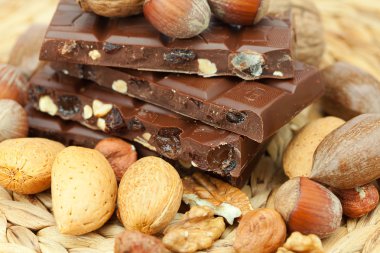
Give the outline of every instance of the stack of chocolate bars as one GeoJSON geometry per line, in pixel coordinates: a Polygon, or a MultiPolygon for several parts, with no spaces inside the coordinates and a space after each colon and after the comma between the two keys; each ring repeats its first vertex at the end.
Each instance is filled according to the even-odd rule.
{"type": "Polygon", "coordinates": [[[48,63],[32,77],[29,97],[31,106],[39,112],[29,108],[32,132],[36,135],[57,139],[69,144],[92,145],[98,140],[107,136],[117,136],[131,142],[137,143],[161,156],[177,162],[187,169],[191,167],[217,174],[234,185],[241,186],[246,182],[256,162],[273,134],[322,94],[323,89],[316,69],[292,59],[293,34],[290,11],[282,13],[271,13],[255,26],[235,27],[213,20],[209,28],[199,36],[189,39],[170,39],[161,34],[148,23],[143,16],[110,19],[83,12],[74,0],[61,0],[57,10],[49,27],[41,51],[41,59],[48,63]]]}

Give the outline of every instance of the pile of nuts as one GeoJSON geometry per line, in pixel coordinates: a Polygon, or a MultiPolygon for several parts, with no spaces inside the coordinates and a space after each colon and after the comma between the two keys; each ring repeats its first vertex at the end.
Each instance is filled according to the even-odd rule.
{"type": "MultiPolygon", "coordinates": [[[[345,219],[363,217],[379,206],[379,202],[380,150],[377,145],[380,140],[380,105],[375,94],[380,94],[380,82],[365,72],[345,63],[338,63],[322,71],[328,91],[321,101],[321,110],[331,116],[311,120],[280,148],[281,168],[275,166],[276,157],[263,157],[259,164],[265,169],[254,171],[249,185],[239,189],[211,176],[199,172],[181,178],[172,165],[157,157],[139,158],[133,145],[116,138],[108,138],[101,141],[93,149],[78,147],[66,147],[55,141],[39,138],[28,138],[28,120],[24,108],[28,84],[25,76],[15,68],[8,65],[0,65],[0,186],[0,228],[4,225],[6,233],[0,229],[0,251],[17,243],[25,246],[17,249],[26,252],[48,252],[47,248],[59,248],[60,252],[80,252],[80,247],[88,252],[99,252],[90,247],[89,239],[98,240],[100,234],[111,235],[105,246],[97,243],[96,249],[109,249],[109,243],[115,252],[200,252],[320,253],[324,252],[321,239],[326,239],[338,231],[345,219]],[[287,176],[287,180],[282,180],[282,171],[287,176]],[[81,243],[70,245],[74,240],[81,243]]],[[[173,9],[168,9],[164,2],[159,0],[127,0],[109,1],[106,9],[95,0],[77,0],[84,10],[111,17],[135,15],[144,12],[145,17],[159,30],[170,37],[183,38],[194,36],[207,29],[212,11],[220,19],[231,24],[245,25],[256,23],[266,11],[267,1],[239,1],[215,0],[169,1],[173,9]],[[199,26],[186,27],[172,19],[184,20],[185,18],[194,19],[199,26]],[[179,27],[167,27],[167,23],[175,24],[179,27]]],[[[102,111],[94,110],[90,114],[102,115],[102,111]]],[[[92,108],[105,108],[96,102],[92,108]]]]}

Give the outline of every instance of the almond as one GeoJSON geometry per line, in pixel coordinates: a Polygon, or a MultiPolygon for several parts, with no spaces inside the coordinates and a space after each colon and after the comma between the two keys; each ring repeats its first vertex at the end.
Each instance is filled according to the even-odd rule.
{"type": "Polygon", "coordinates": [[[96,150],[78,147],[68,147],[59,153],[53,165],[52,174],[52,194],[53,210],[59,231],[64,234],[79,235],[93,231],[101,227],[112,215],[114,211],[117,193],[117,187],[115,175],[109,163],[103,155],[96,150]]]}

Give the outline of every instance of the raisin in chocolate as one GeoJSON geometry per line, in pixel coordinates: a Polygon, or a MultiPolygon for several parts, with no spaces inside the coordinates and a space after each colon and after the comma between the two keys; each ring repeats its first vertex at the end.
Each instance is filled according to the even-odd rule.
{"type": "Polygon", "coordinates": [[[233,146],[226,144],[228,145],[221,145],[212,150],[208,153],[207,159],[209,167],[213,170],[218,170],[222,169],[226,174],[235,169],[237,165],[236,158],[236,153],[233,146]]]}
{"type": "Polygon", "coordinates": [[[227,113],[226,116],[227,121],[232,122],[230,123],[238,124],[244,122],[247,116],[247,114],[245,112],[231,111],[227,113]]]}
{"type": "Polygon", "coordinates": [[[121,45],[113,44],[114,43],[105,42],[103,45],[103,51],[107,53],[108,54],[113,54],[120,50],[122,47],[121,45]]]}
{"type": "Polygon", "coordinates": [[[156,138],[155,136],[155,139],[156,145],[159,150],[167,155],[168,158],[174,159],[177,157],[180,152],[181,148],[181,144],[179,136],[182,132],[180,129],[176,128],[163,128],[158,131],[156,138]]]}
{"type": "Polygon", "coordinates": [[[68,95],[63,95],[58,97],[58,107],[59,113],[63,115],[64,117],[69,116],[71,116],[81,112],[82,105],[80,100],[77,97],[68,95]]]}
{"type": "Polygon", "coordinates": [[[117,108],[112,108],[112,110],[107,114],[106,121],[107,132],[115,133],[119,133],[123,130],[125,130],[127,126],[126,125],[122,116],[120,112],[117,108]]]}

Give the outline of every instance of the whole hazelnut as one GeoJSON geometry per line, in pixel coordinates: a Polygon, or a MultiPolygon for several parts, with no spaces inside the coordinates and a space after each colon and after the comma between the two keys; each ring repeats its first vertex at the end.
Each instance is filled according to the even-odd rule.
{"type": "Polygon", "coordinates": [[[269,0],[214,0],[208,0],[211,10],[216,17],[225,22],[229,24],[240,25],[252,25],[257,23],[267,14],[269,7],[269,0]]]}
{"type": "Polygon", "coordinates": [[[28,81],[18,69],[10,65],[4,64],[0,64],[0,99],[11,99],[17,101],[19,104],[24,105],[26,104],[27,100],[28,81]]]}
{"type": "Polygon", "coordinates": [[[211,14],[210,8],[206,0],[145,0],[143,11],[146,18],[157,30],[166,35],[173,38],[190,38],[198,35],[204,31],[209,25],[211,14]]]}
{"type": "Polygon", "coordinates": [[[28,119],[27,114],[23,107],[15,101],[8,99],[0,99],[0,141],[16,138],[26,137],[28,133],[28,119]]]}
{"type": "Polygon", "coordinates": [[[365,215],[371,211],[376,208],[379,202],[379,192],[374,184],[371,183],[366,185],[358,187],[351,189],[344,190],[334,189],[333,191],[337,196],[341,202],[343,209],[343,214],[351,218],[358,218],[365,215]]]}
{"type": "Polygon", "coordinates": [[[285,242],[286,236],[286,226],[280,214],[276,210],[265,208],[262,208],[250,211],[243,216],[236,231],[236,238],[233,246],[237,253],[270,253],[274,252],[285,242]]]}
{"type": "Polygon", "coordinates": [[[275,197],[275,208],[282,216],[285,220],[290,231],[291,232],[297,231],[303,234],[315,234],[322,238],[326,237],[335,231],[339,227],[342,217],[342,207],[338,198],[329,190],[323,186],[305,177],[290,179],[280,187],[275,197]]]}
{"type": "Polygon", "coordinates": [[[95,149],[102,153],[110,163],[112,168],[113,169],[117,179],[119,182],[126,171],[137,159],[137,153],[134,146],[128,143],[121,139],[117,138],[105,138],[99,142],[95,147],[95,149]]]}

